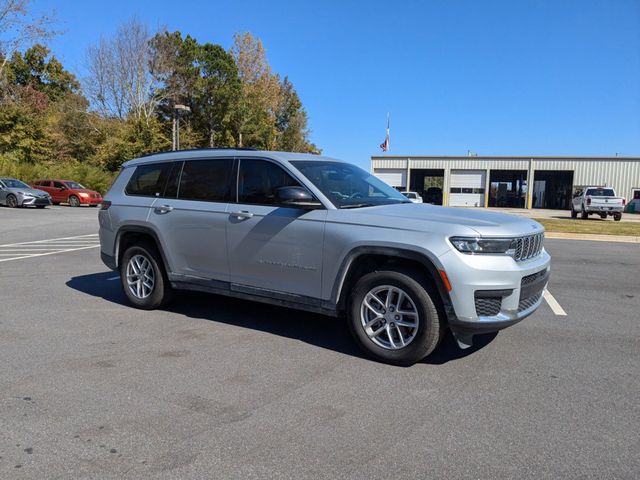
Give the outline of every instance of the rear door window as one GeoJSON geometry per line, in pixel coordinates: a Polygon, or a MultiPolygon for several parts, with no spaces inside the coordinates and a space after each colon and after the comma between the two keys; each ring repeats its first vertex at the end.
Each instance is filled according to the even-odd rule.
{"type": "Polygon", "coordinates": [[[190,200],[216,202],[229,202],[231,197],[232,174],[234,159],[212,159],[210,160],[197,160],[185,161],[182,170],[178,192],[178,198],[186,200],[190,200]]]}
{"type": "Polygon", "coordinates": [[[54,188],[60,188],[58,189],[65,188],[65,187],[62,182],[60,182],[54,181],[53,184],[54,188]]]}
{"type": "Polygon", "coordinates": [[[163,163],[155,163],[137,166],[125,189],[126,195],[145,196],[155,197],[162,195],[166,183],[172,166],[172,162],[167,162],[163,163]]]}

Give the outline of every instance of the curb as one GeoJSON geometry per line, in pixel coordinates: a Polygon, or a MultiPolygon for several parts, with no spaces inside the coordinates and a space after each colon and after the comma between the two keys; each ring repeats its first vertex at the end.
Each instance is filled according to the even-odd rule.
{"type": "Polygon", "coordinates": [[[640,237],[636,236],[609,235],[595,234],[580,234],[574,233],[552,232],[545,232],[545,238],[552,239],[577,240],[590,241],[618,242],[619,243],[633,243],[640,244],[640,237]]]}

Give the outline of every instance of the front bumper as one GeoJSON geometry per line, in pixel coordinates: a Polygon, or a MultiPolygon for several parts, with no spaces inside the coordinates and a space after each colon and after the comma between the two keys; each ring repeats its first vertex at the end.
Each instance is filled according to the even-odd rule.
{"type": "Polygon", "coordinates": [[[24,207],[29,206],[48,206],[52,204],[50,197],[32,197],[22,196],[20,200],[20,205],[24,207]]]}
{"type": "Polygon", "coordinates": [[[469,335],[496,331],[517,323],[535,312],[543,300],[543,293],[548,282],[550,271],[550,257],[543,248],[541,254],[526,261],[516,262],[512,257],[492,255],[469,255],[452,250],[444,254],[440,258],[452,286],[450,297],[455,315],[448,322],[455,333],[469,335]]]}
{"type": "Polygon", "coordinates": [[[84,197],[80,196],[79,199],[81,204],[93,205],[97,205],[101,203],[103,201],[102,197],[84,197]]]}

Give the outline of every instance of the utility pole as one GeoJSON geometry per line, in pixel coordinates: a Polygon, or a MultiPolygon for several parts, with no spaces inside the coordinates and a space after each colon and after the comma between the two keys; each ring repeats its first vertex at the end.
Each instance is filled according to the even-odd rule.
{"type": "Polygon", "coordinates": [[[172,136],[172,150],[175,151],[179,149],[180,136],[179,135],[179,120],[180,112],[190,113],[190,107],[180,104],[175,104],[173,111],[172,136]]]}

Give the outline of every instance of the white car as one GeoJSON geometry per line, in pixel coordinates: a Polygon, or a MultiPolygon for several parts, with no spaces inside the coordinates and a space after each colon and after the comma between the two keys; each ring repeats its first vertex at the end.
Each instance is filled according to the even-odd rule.
{"type": "Polygon", "coordinates": [[[576,192],[572,200],[571,213],[571,217],[576,218],[579,212],[582,219],[587,219],[590,214],[598,214],[603,220],[608,216],[613,216],[615,221],[620,221],[625,205],[625,199],[617,196],[613,188],[607,187],[587,187],[576,192]]]}
{"type": "Polygon", "coordinates": [[[412,203],[423,203],[423,200],[421,196],[416,192],[402,192],[405,197],[409,199],[412,203]]]}

